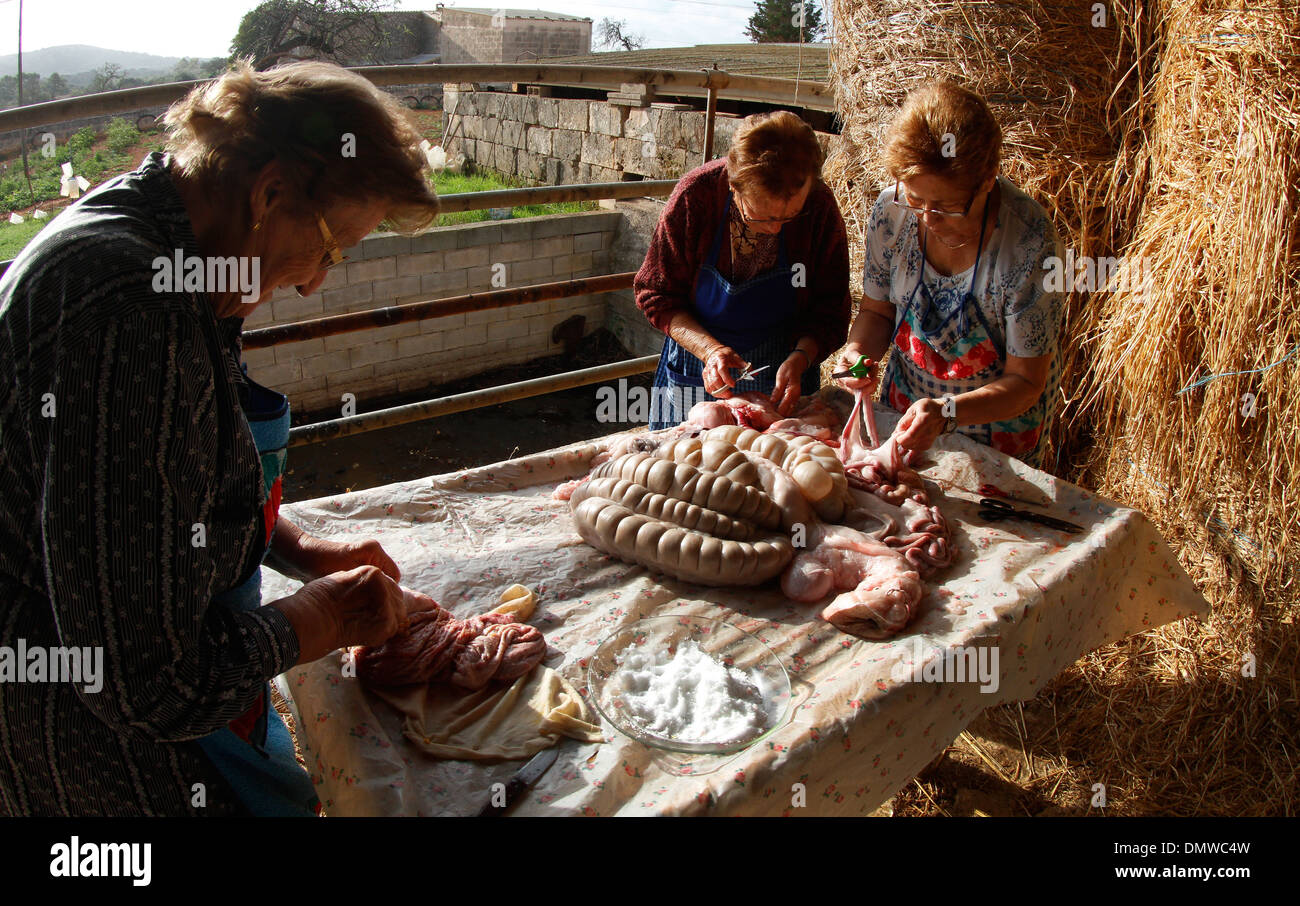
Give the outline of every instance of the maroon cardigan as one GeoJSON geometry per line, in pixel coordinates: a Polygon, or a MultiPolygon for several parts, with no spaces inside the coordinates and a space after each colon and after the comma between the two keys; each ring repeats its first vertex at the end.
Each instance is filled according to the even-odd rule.
{"type": "MultiPolygon", "coordinates": [[[[675,312],[693,309],[694,284],[720,224],[730,190],[725,157],[710,162],[686,174],[678,182],[655,229],[647,255],[634,281],[636,304],[654,327],[666,333],[675,312]]],[[[805,206],[810,216],[782,228],[790,265],[805,263],[807,287],[796,289],[798,311],[789,340],[791,350],[801,336],[813,336],[818,345],[818,362],[840,348],[846,340],[850,318],[849,267],[846,229],[831,189],[816,179],[805,206]]],[[[722,276],[732,279],[731,243],[724,237],[717,266],[722,276]]]]}

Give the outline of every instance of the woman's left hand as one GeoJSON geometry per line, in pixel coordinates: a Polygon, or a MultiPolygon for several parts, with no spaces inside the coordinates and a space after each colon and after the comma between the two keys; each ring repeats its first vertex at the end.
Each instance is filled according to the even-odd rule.
{"type": "Polygon", "coordinates": [[[930,398],[922,398],[913,403],[900,419],[895,432],[896,439],[903,448],[920,452],[929,449],[937,438],[943,432],[947,419],[943,412],[943,405],[940,401],[930,398]]]}
{"type": "Polygon", "coordinates": [[[376,539],[337,542],[308,536],[304,534],[302,540],[303,568],[319,577],[338,572],[345,572],[359,566],[370,565],[377,567],[395,581],[400,581],[402,572],[376,539]]]}
{"type": "Polygon", "coordinates": [[[792,352],[779,367],[776,376],[774,389],[771,395],[773,405],[781,416],[790,416],[801,394],[801,380],[808,363],[807,357],[799,352],[792,352]]]}

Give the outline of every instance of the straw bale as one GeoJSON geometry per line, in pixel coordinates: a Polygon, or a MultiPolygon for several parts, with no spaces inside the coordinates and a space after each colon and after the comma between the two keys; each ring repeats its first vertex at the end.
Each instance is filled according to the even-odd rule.
{"type": "Polygon", "coordinates": [[[1300,533],[1300,384],[1294,377],[1300,351],[1300,5],[1226,0],[1145,0],[1111,7],[1120,29],[1116,45],[1089,45],[1083,32],[1068,41],[1057,18],[1029,15],[1021,40],[1007,30],[976,38],[981,17],[1010,21],[1030,4],[938,3],[903,4],[832,0],[837,27],[832,56],[847,140],[827,170],[849,218],[881,184],[870,163],[898,96],[920,78],[954,74],[988,95],[1024,82],[1039,104],[1025,103],[1019,124],[994,105],[1009,137],[1006,170],[1044,204],[1077,254],[1121,254],[1151,278],[1141,285],[1072,298],[1066,315],[1066,408],[1052,435],[1062,453],[1057,472],[1143,511],[1155,522],[1214,609],[1207,623],[1188,619],[1108,646],[1079,660],[1030,704],[990,709],[948,753],[967,773],[930,772],[894,802],[893,814],[943,813],[953,801],[952,784],[1002,751],[1014,753],[982,782],[1019,784],[1021,808],[1031,814],[1096,814],[1094,783],[1106,784],[1109,814],[1294,815],[1300,808],[1300,699],[1300,586],[1296,581],[1300,533]],[[1060,57],[1051,76],[1035,75],[1036,41],[1060,57]],[[1049,102],[1065,83],[1076,88],[1069,104],[1049,102]],[[1094,114],[1099,110],[1111,143],[1109,160],[1094,114]],[[1108,68],[1112,91],[1103,104],[1104,80],[1088,77],[1108,68]],[[1212,375],[1225,375],[1181,393],[1189,384],[1212,375]],[[966,40],[930,40],[937,32],[966,40]]]}

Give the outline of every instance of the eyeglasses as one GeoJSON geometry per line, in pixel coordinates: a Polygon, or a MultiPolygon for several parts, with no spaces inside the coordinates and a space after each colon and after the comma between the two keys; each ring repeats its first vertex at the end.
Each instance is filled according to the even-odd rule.
{"type": "Polygon", "coordinates": [[[973,191],[964,209],[960,212],[948,211],[917,207],[899,200],[902,189],[900,180],[895,183],[895,193],[892,203],[897,206],[916,213],[919,215],[930,214],[943,218],[959,219],[968,216],[978,191],[973,191]]]}
{"type": "Polygon", "coordinates": [[[327,270],[348,260],[348,256],[344,256],[322,216],[318,213],[316,218],[321,235],[325,244],[325,251],[321,258],[320,269],[327,270]]]}
{"type": "Polygon", "coordinates": [[[749,225],[783,225],[804,220],[808,215],[806,208],[790,218],[763,219],[750,217],[746,209],[744,200],[734,189],[731,194],[736,203],[737,209],[743,221],[749,225]]]}

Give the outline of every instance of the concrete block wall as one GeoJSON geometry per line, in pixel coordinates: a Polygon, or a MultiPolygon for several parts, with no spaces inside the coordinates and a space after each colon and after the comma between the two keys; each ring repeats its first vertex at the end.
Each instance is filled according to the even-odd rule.
{"type": "MultiPolygon", "coordinates": [[[[379,232],[346,252],[350,260],[331,270],[319,291],[303,299],[293,289],[279,290],[244,323],[246,330],[405,303],[610,273],[610,251],[622,215],[608,210],[436,228],[415,238],[379,232]],[[505,287],[493,286],[494,265],[504,265],[505,287]]],[[[551,342],[552,328],[576,314],[586,317],[585,333],[604,327],[608,293],[450,316],[244,351],[250,377],[288,395],[295,412],[338,415],[343,393],[355,394],[358,412],[367,412],[368,404],[485,371],[495,366],[520,363],[559,352],[563,348],[551,342]]]]}
{"type": "MultiPolygon", "coordinates": [[[[479,166],[531,184],[562,184],[621,181],[625,174],[652,179],[674,179],[703,163],[705,114],[701,111],[629,107],[593,100],[539,97],[499,92],[468,90],[464,86],[448,85],[444,91],[444,139],[449,150],[459,150],[479,166]]],[[[715,157],[726,153],[739,118],[720,114],[715,121],[715,157]]]]}
{"type": "Polygon", "coordinates": [[[40,154],[46,133],[53,133],[56,141],[56,156],[63,151],[63,146],[75,133],[88,126],[99,132],[104,131],[113,119],[122,119],[141,128],[148,128],[167,110],[167,106],[148,107],[122,113],[91,116],[33,127],[27,130],[0,132],[0,154],[7,155],[21,152],[24,133],[30,154],[40,154]]]}

